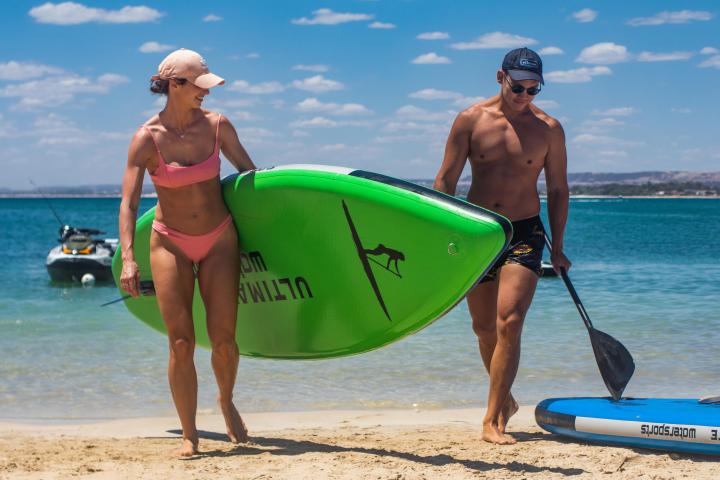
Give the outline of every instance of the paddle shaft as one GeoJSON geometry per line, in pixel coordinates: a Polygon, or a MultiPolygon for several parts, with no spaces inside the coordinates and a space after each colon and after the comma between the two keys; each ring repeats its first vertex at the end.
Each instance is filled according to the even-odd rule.
{"type": "MultiPolygon", "coordinates": [[[[569,277],[565,268],[560,267],[561,276],[573,300],[582,319],[589,330],[594,328],[592,323],[569,277]]],[[[552,255],[552,243],[547,233],[544,233],[545,242],[552,255]]]]}

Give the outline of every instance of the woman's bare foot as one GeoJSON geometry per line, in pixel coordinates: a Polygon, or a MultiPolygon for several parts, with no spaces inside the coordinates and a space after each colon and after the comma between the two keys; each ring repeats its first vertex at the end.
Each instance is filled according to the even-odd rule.
{"type": "Polygon", "coordinates": [[[182,446],[175,452],[177,456],[182,457],[190,457],[199,453],[198,446],[198,440],[191,440],[187,438],[183,438],[182,442],[182,446]]]}
{"type": "Polygon", "coordinates": [[[504,434],[508,423],[511,417],[519,410],[519,405],[510,393],[502,409],[498,418],[498,428],[500,432],[504,434]]]}
{"type": "Polygon", "coordinates": [[[248,431],[241,417],[233,403],[229,402],[225,404],[222,402],[218,401],[221,410],[225,420],[228,437],[232,443],[245,443],[249,441],[248,431]]]}
{"type": "Polygon", "coordinates": [[[496,444],[505,445],[509,445],[514,444],[518,441],[511,436],[501,432],[497,425],[489,424],[483,424],[482,439],[487,442],[496,444]]]}

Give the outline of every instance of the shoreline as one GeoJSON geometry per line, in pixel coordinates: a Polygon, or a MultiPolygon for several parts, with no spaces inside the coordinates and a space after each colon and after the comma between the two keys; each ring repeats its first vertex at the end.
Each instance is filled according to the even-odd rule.
{"type": "Polygon", "coordinates": [[[257,479],[288,478],[363,478],[404,479],[427,478],[465,479],[476,478],[504,479],[591,478],[631,479],[640,478],[714,478],[717,467],[717,458],[638,449],[576,443],[544,432],[534,422],[534,406],[524,406],[511,420],[507,430],[519,441],[514,445],[494,445],[481,441],[482,420],[485,410],[481,408],[449,410],[345,410],[302,412],[252,413],[243,416],[250,430],[251,442],[234,446],[226,440],[223,418],[219,415],[199,415],[200,453],[189,459],[178,459],[171,452],[179,446],[179,425],[176,417],[135,418],[70,425],[34,425],[0,421],[0,446],[6,458],[0,458],[0,478],[46,479],[75,477],[98,479],[142,478],[147,479],[223,477],[257,479]]]}
{"type": "MultiPolygon", "coordinates": [[[[0,193],[0,199],[41,199],[45,198],[52,199],[75,199],[80,198],[95,199],[104,198],[121,199],[121,194],[45,194],[43,195],[31,193],[21,193],[17,194],[7,193],[0,193]]],[[[570,199],[720,199],[720,195],[639,195],[635,196],[615,195],[570,195],[570,199]]],[[[140,198],[157,198],[157,193],[143,193],[140,198]]],[[[540,195],[540,198],[547,199],[547,195],[540,195]]]]}

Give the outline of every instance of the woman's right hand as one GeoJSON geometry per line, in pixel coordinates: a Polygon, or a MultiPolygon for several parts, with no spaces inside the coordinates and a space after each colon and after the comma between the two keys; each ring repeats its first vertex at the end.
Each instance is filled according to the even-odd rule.
{"type": "Polygon", "coordinates": [[[137,264],[135,261],[128,261],[123,263],[122,271],[120,277],[120,287],[134,297],[138,297],[140,295],[139,288],[139,272],[137,264]]]}

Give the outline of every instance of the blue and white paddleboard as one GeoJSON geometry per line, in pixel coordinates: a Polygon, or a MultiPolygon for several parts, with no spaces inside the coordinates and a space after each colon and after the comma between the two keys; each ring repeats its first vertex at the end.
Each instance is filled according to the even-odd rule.
{"type": "Polygon", "coordinates": [[[549,432],[591,442],[693,453],[720,455],[720,403],[708,403],[695,399],[630,398],[614,401],[609,398],[574,397],[545,399],[536,406],[535,415],[538,425],[549,432]]]}

